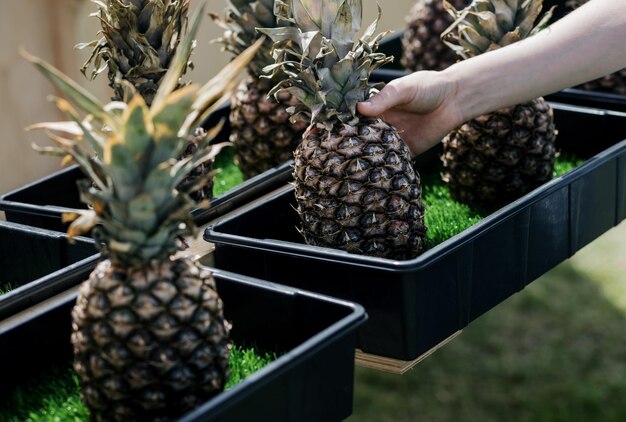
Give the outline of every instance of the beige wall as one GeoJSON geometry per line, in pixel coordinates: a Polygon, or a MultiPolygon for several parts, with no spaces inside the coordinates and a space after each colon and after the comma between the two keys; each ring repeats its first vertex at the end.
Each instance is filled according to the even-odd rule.
{"type": "MultiPolygon", "coordinates": [[[[31,149],[31,143],[47,144],[47,139],[40,133],[27,133],[23,128],[35,122],[55,120],[61,117],[45,98],[54,92],[52,86],[18,55],[18,47],[23,46],[30,52],[51,62],[102,99],[106,99],[109,95],[105,74],[95,82],[88,82],[78,71],[87,56],[87,52],[74,50],[75,44],[93,39],[98,29],[97,19],[87,17],[96,7],[89,0],[0,0],[0,194],[9,191],[58,169],[58,162],[53,158],[40,156],[31,149]]],[[[219,30],[207,17],[203,23],[194,59],[196,67],[189,78],[197,82],[204,82],[226,62],[227,56],[220,52],[219,45],[208,42],[219,35],[219,30]]],[[[413,0],[393,0],[393,2],[381,2],[385,8],[381,29],[398,29],[402,27],[404,18],[413,0]]],[[[226,0],[207,0],[207,10],[220,11],[225,8],[226,0]]],[[[376,1],[365,0],[367,25],[373,19],[376,1]]],[[[201,4],[199,0],[192,0],[193,5],[201,4]]]]}

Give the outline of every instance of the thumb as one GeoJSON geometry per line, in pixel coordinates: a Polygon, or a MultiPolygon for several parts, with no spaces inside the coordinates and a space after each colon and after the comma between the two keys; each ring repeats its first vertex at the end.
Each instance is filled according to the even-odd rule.
{"type": "Polygon", "coordinates": [[[387,85],[379,92],[375,94],[365,101],[357,105],[359,112],[364,115],[372,117],[381,115],[386,111],[400,103],[401,99],[399,95],[400,92],[393,82],[387,85]]]}

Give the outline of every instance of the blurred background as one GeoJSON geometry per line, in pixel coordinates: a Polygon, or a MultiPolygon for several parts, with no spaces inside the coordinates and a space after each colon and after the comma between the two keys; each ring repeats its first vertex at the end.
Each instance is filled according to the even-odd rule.
{"type": "MultiPolygon", "coordinates": [[[[622,224],[588,246],[571,259],[542,277],[527,288],[473,323],[458,337],[404,376],[392,375],[357,367],[355,391],[355,412],[349,421],[538,421],[625,421],[626,414],[626,224],[622,224]]],[[[49,121],[60,117],[45,97],[54,93],[52,86],[18,55],[18,45],[51,62],[104,100],[109,96],[106,75],[93,82],[88,81],[78,72],[89,52],[75,50],[73,45],[94,39],[99,28],[97,20],[87,16],[97,8],[88,0],[0,0],[0,193],[5,193],[58,169],[58,160],[40,156],[31,149],[31,142],[47,144],[42,133],[25,133],[23,128],[35,122],[49,121]]],[[[229,59],[212,41],[221,31],[207,18],[204,22],[194,57],[196,68],[188,77],[199,84],[209,79],[229,59]]],[[[381,29],[401,30],[413,0],[381,2],[384,9],[381,29]]],[[[225,0],[207,0],[207,11],[221,11],[225,6],[225,0]]],[[[366,0],[367,23],[374,18],[375,1],[366,0]]],[[[193,0],[194,8],[201,2],[193,0]]]]}
{"type": "MultiPolygon", "coordinates": [[[[88,16],[98,9],[90,0],[0,0],[0,126],[2,133],[0,144],[0,194],[22,186],[58,169],[58,160],[40,155],[31,149],[32,142],[44,145],[48,142],[45,134],[38,132],[29,133],[24,131],[24,127],[37,122],[58,120],[61,116],[47,98],[51,94],[56,94],[52,85],[29,64],[19,56],[18,49],[21,45],[31,53],[48,61],[85,87],[102,100],[108,100],[110,96],[106,71],[93,81],[89,81],[81,74],[80,69],[89,56],[90,49],[76,50],[74,45],[100,38],[97,34],[100,29],[99,20],[88,16]]],[[[206,16],[202,24],[193,58],[195,69],[187,73],[186,78],[194,82],[205,83],[231,58],[229,54],[221,52],[221,45],[210,41],[219,37],[223,31],[206,16]]],[[[400,29],[413,0],[394,0],[384,11],[379,29],[400,29]]],[[[226,0],[192,0],[192,13],[200,3],[206,3],[206,10],[221,13],[226,7],[226,0]]],[[[365,0],[366,15],[363,20],[368,25],[374,19],[376,10],[375,1],[365,0]]]]}

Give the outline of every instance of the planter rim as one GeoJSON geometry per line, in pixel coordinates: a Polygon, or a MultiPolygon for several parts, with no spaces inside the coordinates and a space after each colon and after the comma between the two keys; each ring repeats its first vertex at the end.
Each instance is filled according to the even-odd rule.
{"type": "MultiPolygon", "coordinates": [[[[253,177],[230,189],[226,192],[210,200],[210,207],[205,209],[197,208],[191,212],[195,221],[210,221],[218,216],[235,208],[234,202],[244,203],[256,196],[257,190],[262,189],[274,183],[276,178],[290,174],[293,160],[291,160],[253,177]]],[[[44,182],[49,181],[79,169],[78,165],[73,165],[64,169],[59,170],[0,196],[0,210],[12,212],[22,212],[26,211],[30,214],[47,217],[56,217],[63,213],[75,211],[76,209],[53,205],[40,205],[8,199],[27,189],[32,189],[44,182]]]]}
{"type": "MultiPolygon", "coordinates": [[[[316,350],[332,343],[337,339],[349,335],[367,321],[368,317],[364,308],[359,304],[296,288],[286,286],[222,270],[207,267],[219,278],[226,279],[265,290],[277,292],[295,297],[302,296],[316,300],[334,304],[345,308],[349,313],[288,351],[261,369],[248,376],[238,384],[232,388],[219,394],[193,410],[181,416],[178,422],[203,421],[212,410],[217,417],[240,399],[245,398],[294,367],[298,365],[316,350]]],[[[54,309],[65,306],[77,299],[79,289],[75,287],[51,298],[44,303],[37,304],[30,308],[6,320],[0,322],[0,336],[54,309]]]]}
{"type": "MultiPolygon", "coordinates": [[[[605,161],[619,155],[626,147],[625,139],[591,157],[580,166],[558,177],[552,179],[525,195],[490,214],[469,228],[410,260],[397,260],[359,255],[340,250],[278,240],[262,239],[268,247],[260,246],[255,241],[243,236],[221,232],[215,227],[237,218],[250,209],[257,207],[259,203],[253,202],[241,207],[223,218],[208,225],[204,233],[204,239],[209,242],[219,238],[219,243],[231,246],[245,246],[252,249],[268,251],[277,251],[286,255],[318,259],[327,262],[340,262],[361,267],[392,272],[411,272],[431,265],[469,243],[486,232],[523,212],[525,208],[547,197],[562,186],[579,179],[592,170],[600,166],[605,161]]],[[[602,116],[607,115],[626,118],[626,112],[622,112],[551,102],[552,108],[602,116]]],[[[284,186],[270,195],[266,200],[271,200],[293,190],[293,186],[284,186]]]]}
{"type": "Polygon", "coordinates": [[[225,410],[221,408],[236,397],[246,397],[298,364],[315,350],[325,345],[332,343],[337,332],[345,333],[347,329],[355,330],[367,321],[368,317],[364,308],[359,304],[308,291],[258,279],[217,269],[211,268],[214,274],[224,278],[234,278],[247,284],[261,286],[266,289],[290,294],[296,296],[304,296],[333,303],[351,309],[351,313],[322,330],[279,357],[266,366],[249,376],[230,390],[222,392],[212,399],[183,416],[178,422],[202,421],[203,416],[214,410],[218,412],[225,410]]]}
{"type": "MultiPolygon", "coordinates": [[[[93,239],[82,236],[76,236],[75,241],[91,245],[94,249],[94,254],[30,281],[0,296],[0,319],[9,318],[14,313],[26,308],[33,297],[49,296],[45,293],[51,289],[63,290],[75,284],[75,280],[89,273],[96,265],[100,258],[100,254],[97,250],[93,239]]],[[[67,235],[61,232],[5,221],[0,221],[0,227],[26,234],[32,234],[53,239],[67,239],[67,235]]]]}

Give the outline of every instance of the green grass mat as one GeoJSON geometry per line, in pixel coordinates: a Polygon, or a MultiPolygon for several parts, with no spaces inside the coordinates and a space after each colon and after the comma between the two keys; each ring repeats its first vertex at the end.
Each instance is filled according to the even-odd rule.
{"type": "Polygon", "coordinates": [[[8,282],[2,283],[4,282],[0,282],[0,295],[7,293],[19,287],[16,283],[8,282]]]}
{"type": "Polygon", "coordinates": [[[215,182],[213,192],[214,197],[220,196],[232,188],[240,184],[245,180],[242,173],[235,163],[235,155],[233,147],[227,147],[222,150],[215,160],[213,167],[215,178],[215,182]]]}
{"type": "MultiPolygon", "coordinates": [[[[423,201],[425,208],[425,224],[428,229],[427,236],[427,246],[431,248],[460,233],[473,225],[489,214],[473,208],[452,199],[449,189],[438,175],[429,174],[423,177],[423,201]]],[[[558,177],[583,164],[584,160],[568,154],[562,154],[557,159],[555,164],[554,177],[558,177]]]]}
{"type": "MultiPolygon", "coordinates": [[[[0,400],[0,422],[31,422],[56,421],[60,422],[71,421],[89,421],[89,414],[82,402],[80,396],[80,389],[77,375],[69,368],[56,368],[25,385],[15,390],[8,396],[0,400]]],[[[248,376],[262,368],[277,358],[275,353],[260,352],[255,349],[235,346],[232,350],[229,361],[231,373],[226,386],[226,390],[234,387],[248,376]]]]}

